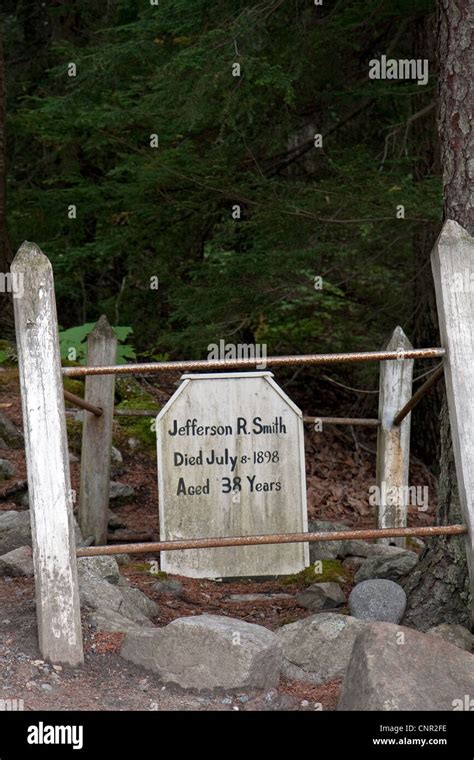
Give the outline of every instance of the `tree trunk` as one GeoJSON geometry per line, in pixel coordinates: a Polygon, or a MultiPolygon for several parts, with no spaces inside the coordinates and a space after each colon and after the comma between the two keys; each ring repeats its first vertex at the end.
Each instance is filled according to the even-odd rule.
{"type": "MultiPolygon", "coordinates": [[[[429,347],[439,345],[439,335],[434,284],[430,262],[431,251],[441,229],[441,220],[436,223],[425,223],[416,230],[413,243],[415,276],[414,287],[414,299],[415,308],[411,338],[415,347],[429,347]]],[[[439,418],[443,394],[442,384],[437,384],[416,408],[412,414],[412,451],[438,474],[439,441],[440,433],[439,418]]],[[[415,119],[412,127],[413,145],[412,152],[416,157],[414,164],[414,174],[415,182],[421,182],[429,177],[439,176],[441,170],[439,144],[436,133],[436,113],[433,109],[415,119]]],[[[437,71],[436,13],[432,13],[421,17],[415,24],[414,33],[413,55],[415,59],[428,59],[431,76],[437,71]]],[[[420,87],[420,94],[413,98],[413,113],[418,114],[431,105],[433,100],[433,92],[420,87]]],[[[414,377],[438,365],[439,360],[432,362],[424,362],[415,367],[414,377]]]]}
{"type": "MultiPolygon", "coordinates": [[[[474,49],[471,40],[474,23],[474,7],[471,0],[438,0],[438,32],[439,86],[438,124],[443,172],[444,200],[444,216],[461,224],[470,234],[474,235],[474,196],[472,189],[474,174],[474,130],[473,121],[474,99],[474,49]]],[[[405,585],[409,598],[405,622],[423,630],[442,622],[471,625],[470,614],[469,582],[463,537],[438,537],[430,541],[418,566],[407,578],[405,585]]],[[[448,414],[444,402],[441,417],[440,486],[438,516],[439,524],[462,522],[452,447],[448,414]]]]}
{"type": "MultiPolygon", "coordinates": [[[[10,267],[11,259],[11,250],[6,221],[6,101],[5,65],[3,42],[3,25],[0,20],[0,273],[7,273],[10,267]]],[[[13,306],[11,293],[2,292],[0,296],[0,330],[3,338],[13,332],[13,306]]]]}

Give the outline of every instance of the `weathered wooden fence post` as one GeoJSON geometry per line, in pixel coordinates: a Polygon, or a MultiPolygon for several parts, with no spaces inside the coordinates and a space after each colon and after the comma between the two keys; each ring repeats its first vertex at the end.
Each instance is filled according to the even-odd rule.
{"type": "Polygon", "coordinates": [[[65,663],[75,666],[83,663],[83,652],[68,453],[53,274],[50,262],[34,243],[23,242],[10,268],[22,284],[22,296],[14,299],[15,318],[29,491],[39,639],[41,655],[53,663],[65,663]]]}
{"type": "MultiPolygon", "coordinates": [[[[402,360],[403,352],[413,348],[402,328],[397,326],[384,349],[400,352],[400,360],[381,361],[380,375],[379,414],[380,424],[378,432],[377,453],[377,493],[379,501],[377,512],[377,524],[378,528],[399,527],[407,527],[407,510],[409,467],[411,413],[406,417],[399,426],[394,426],[393,421],[395,416],[411,397],[412,391],[413,360],[402,360]]],[[[403,538],[379,539],[379,543],[388,543],[403,547],[407,541],[403,538]]]]}
{"type": "MultiPolygon", "coordinates": [[[[81,462],[80,493],[78,520],[84,538],[92,535],[96,545],[105,545],[107,541],[109,495],[115,375],[90,375],[86,377],[85,390],[85,400],[102,409],[102,416],[95,416],[92,412],[84,411],[81,462]]],[[[103,314],[88,337],[87,348],[87,362],[89,366],[101,366],[114,364],[116,359],[117,337],[103,314]]]]}
{"type": "Polygon", "coordinates": [[[474,240],[464,228],[454,221],[447,220],[432,252],[432,264],[442,345],[446,348],[445,377],[450,422],[461,508],[468,531],[466,538],[466,548],[472,603],[471,616],[474,621],[474,240]]]}

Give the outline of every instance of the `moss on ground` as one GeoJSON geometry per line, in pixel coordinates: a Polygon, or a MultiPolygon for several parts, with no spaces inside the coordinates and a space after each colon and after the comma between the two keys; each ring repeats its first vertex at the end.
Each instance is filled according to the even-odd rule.
{"type": "Polygon", "coordinates": [[[309,586],[318,582],[332,582],[347,583],[350,579],[350,574],[346,568],[344,568],[341,561],[333,559],[326,559],[318,561],[314,564],[309,566],[299,573],[293,575],[285,576],[281,581],[287,585],[297,584],[301,586],[309,586]]]}

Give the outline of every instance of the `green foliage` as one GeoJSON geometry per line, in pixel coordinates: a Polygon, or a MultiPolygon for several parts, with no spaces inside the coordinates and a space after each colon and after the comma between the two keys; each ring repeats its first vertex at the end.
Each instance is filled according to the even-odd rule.
{"type": "Polygon", "coordinates": [[[340,560],[334,560],[326,559],[321,561],[321,572],[316,572],[315,565],[311,565],[295,575],[285,576],[283,583],[290,585],[297,583],[304,586],[309,586],[315,583],[324,582],[347,582],[351,576],[340,560]]]}
{"type": "MultiPolygon", "coordinates": [[[[103,312],[132,326],[136,350],[149,354],[189,358],[205,356],[208,344],[223,339],[235,342],[266,341],[269,354],[375,348],[398,322],[409,330],[412,319],[413,239],[422,226],[441,218],[440,178],[418,178],[414,169],[421,144],[409,119],[435,97],[435,80],[422,89],[414,82],[368,80],[368,60],[388,52],[395,57],[411,57],[418,22],[435,9],[435,0],[368,1],[315,4],[312,0],[285,3],[256,0],[170,0],[157,6],[125,0],[103,5],[84,0],[80,8],[45,9],[59,43],[43,46],[23,77],[11,83],[8,131],[16,160],[9,182],[10,230],[15,245],[26,238],[38,241],[54,264],[60,321],[71,329],[61,332],[62,351],[74,344],[84,362],[85,329],[103,312]],[[66,61],[77,63],[77,77],[67,76],[66,61]],[[323,149],[313,148],[314,133],[323,134],[323,149]],[[317,274],[325,279],[322,292],[312,286],[317,274]],[[405,205],[405,220],[395,218],[398,204],[405,205]],[[77,219],[68,220],[68,205],[77,207],[77,219]],[[159,148],[150,148],[150,135],[159,135],[159,148]],[[241,64],[241,77],[232,76],[233,63],[241,64]],[[159,291],[150,289],[151,277],[159,277],[159,291]],[[241,218],[232,217],[237,204],[241,218]]],[[[22,16],[11,16],[7,40],[22,40],[22,16]]],[[[135,356],[121,334],[120,362],[135,356]]],[[[355,372],[376,373],[376,365],[355,372]]]]}
{"type": "MultiPolygon", "coordinates": [[[[85,364],[86,360],[87,342],[87,338],[92,329],[95,327],[95,323],[87,323],[82,325],[63,330],[59,332],[60,349],[62,359],[68,359],[72,350],[74,354],[76,363],[85,364]]],[[[132,346],[123,342],[133,333],[132,327],[119,326],[113,328],[117,336],[118,341],[116,358],[117,364],[125,364],[128,359],[135,360],[136,356],[135,352],[132,346]]]]}

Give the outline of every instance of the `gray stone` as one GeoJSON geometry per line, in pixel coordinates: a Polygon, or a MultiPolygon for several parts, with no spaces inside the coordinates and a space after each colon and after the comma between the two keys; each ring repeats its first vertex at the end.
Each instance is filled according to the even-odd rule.
{"type": "Polygon", "coordinates": [[[267,593],[251,593],[247,594],[233,594],[229,596],[229,601],[238,603],[255,602],[275,600],[282,599],[292,599],[294,595],[287,593],[273,593],[275,594],[267,593]]]}
{"type": "Polygon", "coordinates": [[[300,606],[312,611],[333,609],[341,606],[346,603],[346,598],[339,585],[333,582],[321,582],[312,585],[297,595],[296,600],[300,606]]]}
{"type": "Polygon", "coordinates": [[[165,580],[159,581],[152,586],[152,588],[156,593],[180,597],[183,595],[183,585],[180,581],[171,579],[169,580],[165,580]]]}
{"type": "Polygon", "coordinates": [[[448,711],[470,709],[466,704],[466,695],[472,695],[474,679],[474,656],[437,637],[427,635],[412,629],[388,623],[374,623],[357,637],[344,680],[337,709],[369,711],[385,710],[404,711],[448,711]]]}
{"type": "Polygon", "coordinates": [[[426,633],[440,638],[468,652],[472,652],[474,648],[474,636],[468,629],[461,625],[457,624],[448,624],[444,623],[431,628],[426,633]]]}
{"type": "Polygon", "coordinates": [[[128,633],[128,632],[145,627],[153,627],[153,625],[148,619],[139,623],[128,618],[118,612],[108,608],[100,610],[97,610],[91,614],[90,619],[93,626],[99,631],[128,633]]]}
{"type": "Polygon", "coordinates": [[[364,563],[365,559],[364,557],[354,556],[348,556],[343,562],[343,567],[351,571],[356,572],[361,566],[364,563]]]}
{"type": "MultiPolygon", "coordinates": [[[[310,562],[312,564],[318,560],[327,559],[335,559],[340,556],[343,556],[345,552],[345,541],[328,541],[326,542],[309,542],[310,562]]],[[[332,532],[342,530],[350,530],[350,527],[342,523],[333,522],[322,520],[316,520],[308,522],[308,532],[332,532]]]]}
{"type": "Polygon", "coordinates": [[[123,457],[121,453],[116,447],[112,446],[111,449],[111,462],[116,465],[120,465],[123,464],[123,457]]]}
{"type": "Polygon", "coordinates": [[[29,494],[28,490],[24,490],[19,496],[19,497],[15,500],[17,504],[27,509],[29,509],[30,505],[29,500],[29,494]]]}
{"type": "Polygon", "coordinates": [[[20,430],[16,427],[4,413],[0,411],[0,436],[9,447],[18,448],[23,445],[23,435],[20,430]]]}
{"type": "Polygon", "coordinates": [[[148,624],[150,617],[158,615],[158,608],[156,604],[138,589],[113,585],[91,572],[79,573],[79,586],[81,605],[103,613],[107,610],[119,613],[123,616],[141,625],[148,624]]]}
{"type": "Polygon", "coordinates": [[[372,556],[367,558],[355,575],[355,579],[356,583],[370,579],[384,579],[397,580],[408,574],[415,566],[419,559],[418,555],[414,552],[410,551],[403,551],[399,553],[393,553],[388,556],[372,556]]]}
{"type": "Polygon", "coordinates": [[[347,667],[356,636],[370,624],[346,615],[323,612],[284,626],[276,633],[283,647],[283,673],[288,679],[320,684],[343,676],[347,667]]]}
{"type": "Polygon", "coordinates": [[[23,546],[9,552],[0,557],[0,575],[17,576],[25,576],[30,577],[34,576],[32,550],[30,546],[23,546]]]}
{"type": "Polygon", "coordinates": [[[352,539],[345,542],[345,547],[347,555],[352,555],[360,557],[385,556],[402,553],[407,550],[402,548],[385,544],[379,544],[357,539],[352,539]]]}
{"type": "Polygon", "coordinates": [[[176,684],[183,688],[202,690],[223,689],[228,692],[273,688],[277,685],[281,666],[281,647],[275,634],[263,627],[235,619],[205,614],[193,617],[179,618],[163,628],[129,632],[126,636],[120,653],[124,658],[158,673],[163,682],[176,684]]]}
{"type": "Polygon", "coordinates": [[[79,458],[73,452],[69,451],[68,454],[69,463],[71,464],[73,463],[77,463],[80,461],[79,458]]]}
{"type": "Polygon", "coordinates": [[[359,619],[397,623],[402,619],[405,611],[407,599],[404,589],[398,584],[393,581],[385,579],[372,579],[360,583],[354,587],[349,597],[349,609],[352,616],[359,619]]]}
{"type": "Polygon", "coordinates": [[[135,492],[133,487],[129,485],[121,483],[117,481],[110,481],[109,499],[113,501],[119,502],[124,501],[132,497],[135,492]]]}
{"type": "Polygon", "coordinates": [[[31,539],[30,516],[29,511],[21,511],[10,511],[0,512],[0,556],[13,550],[27,545],[31,545],[31,539]]]}
{"type": "Polygon", "coordinates": [[[131,558],[129,554],[118,554],[114,556],[116,560],[118,565],[126,565],[131,563],[131,558]]]}
{"type": "Polygon", "coordinates": [[[117,529],[124,528],[125,524],[113,511],[109,509],[108,512],[108,527],[112,529],[117,529]]]}
{"type": "Polygon", "coordinates": [[[127,586],[121,588],[122,597],[124,601],[120,611],[124,614],[133,619],[136,619],[134,612],[136,609],[143,617],[152,618],[157,616],[159,612],[159,608],[157,604],[145,594],[138,589],[127,586]]]}
{"type": "Polygon", "coordinates": [[[16,473],[16,469],[15,465],[8,460],[0,458],[0,481],[9,479],[15,477],[16,473]]]}
{"type": "Polygon", "coordinates": [[[88,574],[92,574],[101,578],[111,583],[117,585],[120,575],[117,563],[113,556],[102,555],[104,556],[82,557],[77,560],[78,573],[81,575],[88,574]]]}

